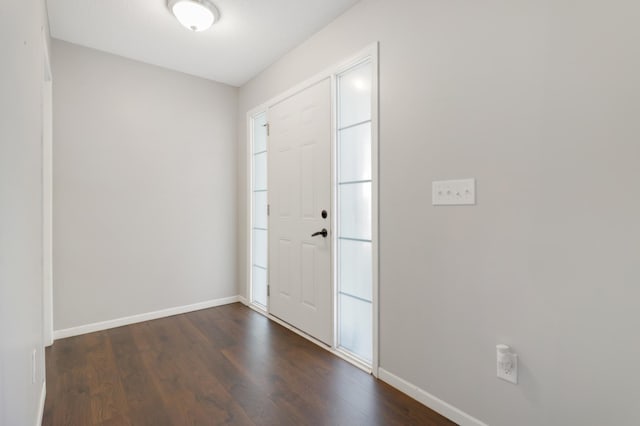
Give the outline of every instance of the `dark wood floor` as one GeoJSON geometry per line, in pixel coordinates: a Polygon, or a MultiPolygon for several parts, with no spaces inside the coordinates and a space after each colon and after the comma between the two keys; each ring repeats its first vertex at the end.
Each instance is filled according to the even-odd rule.
{"type": "Polygon", "coordinates": [[[355,367],[240,304],[234,304],[56,341],[46,352],[47,372],[47,395],[43,425],[212,425],[216,424],[261,425],[449,425],[453,423],[355,367]]]}

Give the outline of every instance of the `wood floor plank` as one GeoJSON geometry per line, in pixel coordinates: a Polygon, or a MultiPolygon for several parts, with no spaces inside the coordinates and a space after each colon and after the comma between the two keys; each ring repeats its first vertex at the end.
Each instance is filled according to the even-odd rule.
{"type": "Polygon", "coordinates": [[[131,331],[137,327],[130,326],[113,329],[108,331],[111,341],[116,363],[128,403],[131,423],[135,425],[173,425],[157,389],[148,372],[141,358],[141,354],[131,331]]]}
{"type": "Polygon", "coordinates": [[[225,387],[227,391],[240,405],[255,424],[266,425],[293,424],[293,418],[284,410],[279,409],[269,398],[265,398],[265,390],[260,387],[245,374],[234,366],[220,351],[216,350],[209,344],[207,339],[195,325],[191,322],[187,316],[181,316],[178,320],[178,324],[184,333],[195,337],[195,343],[191,350],[208,370],[225,387]]]}
{"type": "Polygon", "coordinates": [[[448,425],[454,424],[431,410],[298,335],[240,304],[233,304],[56,341],[47,351],[47,395],[43,425],[102,425],[106,426],[177,425],[448,425]]]}
{"type": "Polygon", "coordinates": [[[180,424],[209,424],[213,421],[217,424],[253,424],[247,415],[214,376],[209,373],[194,351],[193,344],[179,328],[179,321],[172,317],[170,320],[156,321],[148,324],[149,332],[145,337],[151,340],[155,350],[147,352],[142,356],[156,383],[166,404],[173,408],[174,422],[180,424]]]}
{"type": "Polygon", "coordinates": [[[123,386],[119,376],[112,349],[110,340],[106,332],[99,332],[87,337],[94,339],[94,344],[87,350],[87,377],[90,384],[91,411],[93,422],[97,424],[107,424],[116,419],[127,418],[129,409],[123,386]]]}

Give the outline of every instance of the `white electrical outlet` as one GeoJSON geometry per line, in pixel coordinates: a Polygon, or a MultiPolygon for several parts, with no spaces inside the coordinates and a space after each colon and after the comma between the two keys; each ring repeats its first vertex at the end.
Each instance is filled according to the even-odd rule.
{"type": "Polygon", "coordinates": [[[476,184],[475,179],[471,178],[471,179],[436,181],[432,182],[432,205],[472,205],[476,204],[476,184]]]}
{"type": "Polygon", "coordinates": [[[516,384],[518,383],[518,355],[512,352],[510,347],[503,344],[496,345],[496,357],[497,377],[506,381],[516,384]]]}
{"type": "Polygon", "coordinates": [[[31,360],[32,364],[32,384],[35,384],[36,382],[36,357],[37,353],[36,349],[33,349],[32,354],[31,360]]]}

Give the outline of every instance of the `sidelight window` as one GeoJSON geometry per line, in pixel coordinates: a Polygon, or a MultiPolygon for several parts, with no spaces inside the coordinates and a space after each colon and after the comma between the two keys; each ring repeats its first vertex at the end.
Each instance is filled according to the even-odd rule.
{"type": "Polygon", "coordinates": [[[251,302],[264,310],[267,309],[268,236],[267,193],[267,122],[266,113],[263,112],[254,116],[251,121],[252,143],[252,214],[251,274],[251,302]]]}
{"type": "Polygon", "coordinates": [[[373,67],[369,60],[337,75],[337,186],[336,190],[338,223],[337,238],[337,327],[338,347],[371,365],[372,359],[372,322],[373,318],[372,305],[373,296],[372,227],[372,101],[373,67]]]}

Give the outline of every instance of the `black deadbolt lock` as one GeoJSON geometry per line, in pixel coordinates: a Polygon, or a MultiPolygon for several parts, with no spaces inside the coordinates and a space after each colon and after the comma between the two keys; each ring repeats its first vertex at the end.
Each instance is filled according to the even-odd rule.
{"type": "Polygon", "coordinates": [[[323,219],[326,219],[328,215],[327,211],[326,210],[322,210],[321,215],[323,219]]]}

